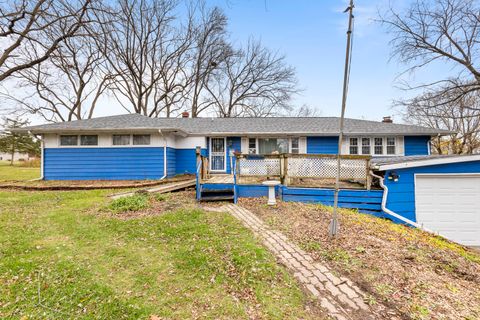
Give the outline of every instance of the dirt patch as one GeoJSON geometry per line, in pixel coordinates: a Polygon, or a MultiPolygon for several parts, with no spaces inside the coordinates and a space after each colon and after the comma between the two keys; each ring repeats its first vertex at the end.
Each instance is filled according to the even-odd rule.
{"type": "Polygon", "coordinates": [[[183,175],[161,180],[76,180],[54,181],[44,181],[40,180],[32,181],[8,181],[0,183],[0,189],[34,190],[38,191],[65,190],[81,190],[104,189],[113,189],[136,188],[155,186],[173,182],[188,180],[193,179],[194,175],[183,175]]]}
{"type": "Polygon", "coordinates": [[[326,264],[340,275],[346,275],[358,284],[370,295],[368,299],[371,304],[380,301],[396,309],[407,319],[480,319],[480,255],[476,252],[424,232],[367,215],[348,210],[341,210],[341,234],[335,239],[329,239],[327,230],[331,215],[331,208],[309,204],[280,202],[274,207],[265,206],[266,199],[240,199],[239,204],[249,209],[273,227],[283,232],[291,239],[311,254],[314,259],[326,264]]]}

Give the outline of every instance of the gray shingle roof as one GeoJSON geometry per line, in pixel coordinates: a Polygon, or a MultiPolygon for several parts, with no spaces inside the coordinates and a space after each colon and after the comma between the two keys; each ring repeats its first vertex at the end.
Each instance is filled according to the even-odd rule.
{"type": "Polygon", "coordinates": [[[427,155],[405,156],[383,157],[373,157],[370,163],[371,168],[375,169],[379,169],[383,170],[387,166],[396,167],[396,166],[400,168],[406,166],[414,167],[417,166],[423,166],[427,165],[433,161],[437,161],[439,163],[451,161],[455,162],[476,161],[480,160],[480,154],[466,155],[427,155]]]}
{"type": "MultiPolygon", "coordinates": [[[[314,135],[338,135],[339,129],[339,119],[335,117],[281,117],[259,118],[151,118],[137,114],[122,115],[103,117],[91,119],[32,126],[23,129],[36,133],[82,131],[149,130],[178,130],[193,135],[221,134],[225,135],[252,134],[293,134],[314,135]]],[[[353,119],[345,119],[345,134],[352,134],[384,135],[389,134],[414,135],[425,135],[448,134],[448,131],[417,126],[353,119]]]]}

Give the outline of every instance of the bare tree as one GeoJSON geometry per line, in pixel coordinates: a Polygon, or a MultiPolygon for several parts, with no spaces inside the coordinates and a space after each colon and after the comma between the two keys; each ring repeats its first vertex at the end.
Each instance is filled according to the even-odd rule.
{"type": "Polygon", "coordinates": [[[76,0],[72,1],[62,0],[13,0],[0,2],[0,34],[2,51],[0,55],[0,83],[17,72],[35,66],[47,60],[57,49],[63,43],[68,39],[75,36],[80,28],[89,22],[87,13],[91,6],[92,0],[76,0]]]}
{"type": "Polygon", "coordinates": [[[471,93],[449,103],[438,103],[439,98],[429,94],[412,99],[412,101],[405,109],[404,114],[404,119],[408,122],[434,128],[440,128],[454,132],[447,137],[437,137],[432,140],[432,145],[436,154],[446,154],[450,153],[457,154],[470,154],[480,149],[480,97],[478,93],[471,93]]]}
{"type": "Polygon", "coordinates": [[[227,56],[222,67],[217,70],[208,82],[206,87],[209,93],[217,115],[221,117],[236,117],[243,116],[262,117],[274,115],[290,108],[288,104],[292,95],[298,92],[294,69],[286,65],[284,57],[276,55],[264,47],[257,41],[250,40],[246,48],[237,51],[227,56]]]}
{"type": "Polygon", "coordinates": [[[288,113],[287,114],[283,114],[284,116],[299,117],[317,117],[321,115],[321,111],[316,108],[306,104],[304,104],[299,107],[295,108],[288,113]]]}
{"type": "Polygon", "coordinates": [[[183,67],[185,57],[190,47],[192,30],[190,21],[183,25],[175,18],[174,11],[176,7],[176,1],[170,0],[120,0],[113,17],[108,16],[107,20],[113,20],[102,24],[104,37],[99,41],[109,66],[115,76],[112,86],[113,92],[120,104],[128,111],[150,116],[169,115],[171,111],[167,108],[177,100],[178,92],[185,91],[187,84],[183,67]]]}
{"type": "Polygon", "coordinates": [[[224,13],[218,8],[207,9],[204,3],[200,1],[198,10],[200,17],[200,21],[195,24],[194,38],[190,80],[191,84],[189,95],[191,103],[191,116],[196,117],[202,112],[211,107],[213,103],[212,100],[204,99],[204,95],[207,84],[212,74],[216,68],[220,68],[231,51],[230,45],[226,42],[226,33],[227,19],[224,13]]]}
{"type": "MultiPolygon", "coordinates": [[[[446,64],[450,67],[451,73],[447,74],[442,78],[428,83],[413,84],[409,83],[403,83],[403,87],[408,90],[421,90],[422,94],[416,98],[435,98],[438,103],[448,104],[459,99],[464,95],[480,90],[480,71],[479,67],[480,59],[480,9],[479,2],[475,0],[417,0],[404,12],[398,12],[391,8],[387,13],[381,16],[380,22],[384,24],[393,37],[391,41],[392,49],[392,57],[409,66],[405,72],[414,72],[432,65],[436,62],[446,64]]],[[[405,100],[406,105],[413,101],[405,100]]]]}
{"type": "Polygon", "coordinates": [[[16,77],[19,81],[19,87],[30,93],[27,97],[18,97],[14,94],[10,94],[9,98],[15,100],[23,111],[41,116],[48,121],[69,121],[92,117],[98,100],[102,93],[107,89],[111,76],[104,67],[105,62],[104,57],[95,44],[94,38],[99,36],[94,28],[83,26],[80,31],[82,36],[73,37],[65,40],[63,44],[51,55],[50,59],[43,63],[19,72],[16,77]]]}

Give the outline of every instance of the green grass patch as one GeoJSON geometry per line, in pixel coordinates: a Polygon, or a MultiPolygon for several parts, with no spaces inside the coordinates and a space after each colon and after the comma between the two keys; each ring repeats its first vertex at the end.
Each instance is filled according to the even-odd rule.
{"type": "Polygon", "coordinates": [[[0,161],[0,181],[21,181],[34,179],[40,177],[40,167],[25,167],[22,163],[18,162],[11,166],[9,162],[5,161],[0,161]]]}
{"type": "Polygon", "coordinates": [[[133,195],[116,199],[109,204],[107,208],[111,211],[116,213],[129,212],[135,212],[149,207],[149,198],[147,194],[133,194],[133,195]]]}
{"type": "Polygon", "coordinates": [[[319,315],[305,309],[306,299],[294,280],[239,222],[229,215],[199,210],[179,210],[159,215],[126,220],[96,212],[109,204],[106,195],[111,194],[112,190],[92,190],[64,192],[0,192],[0,319],[147,319],[153,315],[167,319],[201,318],[206,319],[243,319],[250,318],[273,319],[318,319],[319,315]]]}

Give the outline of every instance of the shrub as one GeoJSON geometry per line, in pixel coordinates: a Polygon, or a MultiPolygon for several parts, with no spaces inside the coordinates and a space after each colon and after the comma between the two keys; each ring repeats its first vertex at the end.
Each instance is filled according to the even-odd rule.
{"type": "Polygon", "coordinates": [[[117,213],[126,212],[133,212],[141,210],[147,208],[149,205],[147,196],[143,194],[134,194],[134,195],[121,198],[113,200],[108,206],[109,210],[117,213]]]}

